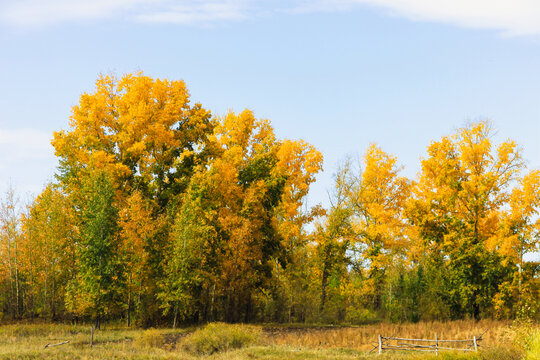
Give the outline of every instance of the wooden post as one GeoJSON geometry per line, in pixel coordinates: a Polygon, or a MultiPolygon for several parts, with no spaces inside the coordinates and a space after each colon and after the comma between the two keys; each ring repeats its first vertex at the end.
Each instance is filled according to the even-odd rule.
{"type": "Polygon", "coordinates": [[[473,336],[473,339],[474,349],[476,353],[478,349],[477,345],[477,341],[476,336],[473,336]]]}
{"type": "Polygon", "coordinates": [[[379,350],[379,354],[382,354],[382,349],[383,351],[382,344],[382,337],[380,333],[378,336],[379,350]]]}
{"type": "Polygon", "coordinates": [[[91,326],[91,340],[90,345],[92,348],[93,344],[93,340],[94,328],[95,327],[91,326]]]}
{"type": "Polygon", "coordinates": [[[435,348],[436,356],[438,356],[438,335],[436,332],[435,337],[435,348]]]}

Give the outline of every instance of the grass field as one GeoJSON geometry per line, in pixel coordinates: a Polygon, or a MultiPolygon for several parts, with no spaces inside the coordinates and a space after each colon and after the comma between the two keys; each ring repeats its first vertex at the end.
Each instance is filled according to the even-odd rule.
{"type": "Polygon", "coordinates": [[[146,330],[109,327],[94,333],[94,345],[90,347],[90,327],[57,324],[9,325],[0,326],[0,359],[198,359],[203,358],[224,359],[425,359],[540,360],[540,331],[538,326],[529,326],[493,321],[456,321],[444,323],[436,322],[397,325],[391,324],[380,324],[355,327],[259,326],[213,324],[205,328],[167,329],[154,329],[146,330]],[[379,333],[389,336],[432,338],[437,332],[439,339],[470,338],[474,335],[479,335],[485,331],[480,352],[463,355],[452,352],[441,353],[437,358],[434,354],[388,352],[382,355],[368,352],[376,341],[379,333]],[[70,343],[44,348],[48,344],[58,344],[66,341],[70,343]]]}

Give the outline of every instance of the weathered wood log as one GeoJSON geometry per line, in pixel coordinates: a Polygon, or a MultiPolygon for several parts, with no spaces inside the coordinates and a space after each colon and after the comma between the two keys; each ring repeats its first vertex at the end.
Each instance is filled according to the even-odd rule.
{"type": "Polygon", "coordinates": [[[429,342],[437,342],[435,341],[442,342],[472,342],[472,339],[458,340],[444,340],[440,339],[436,340],[435,339],[431,340],[427,339],[418,339],[400,338],[382,337],[382,339],[395,340],[406,341],[410,341],[429,342]]]}
{"type": "Polygon", "coordinates": [[[65,341],[60,343],[54,344],[50,344],[50,343],[46,345],[45,345],[44,349],[50,347],[52,347],[57,346],[69,343],[71,341],[65,341]]]}
{"type": "Polygon", "coordinates": [[[397,346],[407,346],[411,347],[428,348],[434,348],[437,346],[435,345],[421,345],[417,344],[403,343],[398,343],[397,346]]]}

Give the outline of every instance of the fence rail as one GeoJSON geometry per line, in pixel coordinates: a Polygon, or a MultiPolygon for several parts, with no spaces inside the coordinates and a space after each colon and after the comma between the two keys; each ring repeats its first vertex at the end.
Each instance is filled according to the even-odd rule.
{"type": "Polygon", "coordinates": [[[379,355],[385,350],[414,351],[435,352],[438,356],[439,350],[463,351],[465,352],[474,351],[478,351],[479,343],[487,330],[479,336],[475,336],[471,339],[458,339],[454,340],[448,339],[439,339],[437,334],[435,335],[435,339],[417,339],[393,337],[385,337],[380,334],[378,336],[378,343],[372,350],[372,351],[378,348],[379,355]],[[452,342],[467,347],[449,347],[452,342]],[[443,346],[438,345],[442,343],[443,346]]]}

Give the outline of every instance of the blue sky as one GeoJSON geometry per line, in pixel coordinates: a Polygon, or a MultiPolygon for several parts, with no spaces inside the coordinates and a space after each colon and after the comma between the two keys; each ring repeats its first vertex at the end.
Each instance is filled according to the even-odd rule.
{"type": "Polygon", "coordinates": [[[53,131],[67,127],[70,110],[82,92],[91,91],[99,73],[144,71],[149,76],[185,80],[194,101],[200,102],[217,115],[249,108],[259,117],[270,119],[280,137],[305,140],[315,145],[325,156],[324,170],[311,192],[309,202],[328,204],[326,191],[330,189],[336,164],[348,154],[361,156],[369,143],[374,142],[397,157],[405,167],[404,174],[414,178],[430,141],[451,133],[470,120],[491,119],[498,130],[498,141],[510,137],[523,147],[529,168],[540,168],[540,3],[534,0],[318,0],[311,1],[198,0],[0,0],[0,191],[4,192],[10,182],[23,196],[38,193],[45,182],[54,174],[56,162],[49,142],[53,131]]]}

